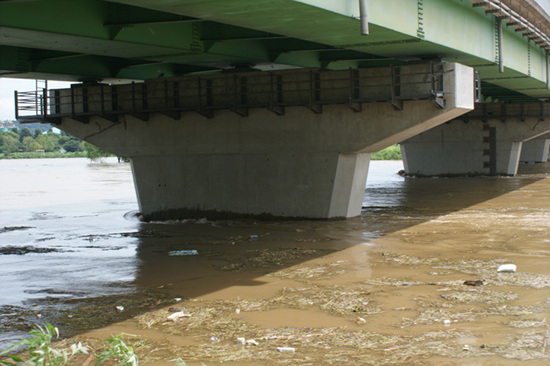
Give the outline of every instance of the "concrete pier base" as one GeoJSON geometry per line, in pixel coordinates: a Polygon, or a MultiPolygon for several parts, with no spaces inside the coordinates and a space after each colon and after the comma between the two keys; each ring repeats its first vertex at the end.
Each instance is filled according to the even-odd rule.
{"type": "MultiPolygon", "coordinates": [[[[457,64],[445,64],[441,71],[442,81],[449,92],[445,100],[397,100],[389,102],[355,103],[350,105],[327,103],[321,106],[285,106],[284,112],[270,108],[251,108],[247,110],[221,109],[212,114],[192,112],[169,116],[165,113],[148,113],[146,119],[134,114],[126,114],[113,121],[103,116],[92,115],[83,122],[63,116],[60,128],[106,150],[131,159],[136,189],[142,214],[147,219],[164,219],[198,217],[254,216],[325,219],[354,217],[360,214],[371,153],[401,141],[457,117],[473,108],[473,74],[471,69],[457,64]]],[[[427,70],[417,67],[408,72],[423,84],[427,78],[418,71],[427,70]]],[[[342,89],[328,89],[327,97],[335,97],[342,89]]],[[[330,73],[332,83],[342,83],[335,73],[330,73]]],[[[364,91],[372,93],[372,89],[366,87],[364,91]]],[[[95,105],[89,102],[88,110],[95,105]]],[[[345,77],[351,74],[345,70],[345,77]]]]}
{"type": "Polygon", "coordinates": [[[132,164],[141,210],[148,219],[161,219],[177,217],[201,217],[252,216],[302,218],[343,218],[355,215],[360,211],[370,154],[341,155],[334,153],[282,153],[235,154],[210,154],[175,156],[153,156],[133,157],[132,164]]]}
{"type": "Polygon", "coordinates": [[[477,105],[475,110],[457,119],[444,124],[406,140],[401,145],[405,171],[409,175],[430,176],[489,175],[516,175],[520,157],[537,160],[541,160],[548,156],[548,140],[536,138],[547,134],[550,130],[550,108],[544,102],[528,105],[507,105],[503,107],[499,102],[488,105],[477,105]],[[527,146],[527,152],[523,155],[524,146],[527,146]]]}

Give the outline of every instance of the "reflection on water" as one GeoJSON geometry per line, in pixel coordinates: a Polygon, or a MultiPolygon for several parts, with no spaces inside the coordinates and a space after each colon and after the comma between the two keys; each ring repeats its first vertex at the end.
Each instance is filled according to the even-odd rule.
{"type": "MultiPolygon", "coordinates": [[[[112,160],[99,164],[80,159],[54,160],[0,160],[0,274],[3,284],[0,290],[0,342],[14,339],[38,319],[37,314],[67,330],[92,327],[131,317],[149,308],[173,302],[175,298],[191,299],[270,298],[282,287],[300,288],[313,283],[317,286],[357,286],[358,281],[375,281],[368,286],[385,286],[372,309],[380,309],[386,316],[378,316],[369,329],[392,334],[412,325],[401,319],[418,316],[413,306],[420,294],[441,298],[432,285],[414,289],[405,287],[397,294],[392,286],[384,283],[389,276],[398,276],[407,285],[459,279],[466,273],[482,274],[486,272],[468,272],[469,267],[507,258],[542,275],[549,275],[550,207],[546,194],[549,190],[550,169],[548,165],[522,166],[524,174],[513,178],[416,179],[399,177],[402,162],[371,162],[361,217],[343,221],[300,221],[262,222],[251,220],[229,220],[213,222],[205,220],[141,223],[136,218],[137,205],[129,166],[112,160]],[[169,251],[182,249],[196,249],[200,254],[191,258],[168,256],[169,251]],[[308,267],[310,262],[316,263],[306,282],[301,279],[296,266],[308,267]],[[326,279],[314,277],[325,269],[326,279]],[[432,268],[422,261],[429,257],[432,268]],[[114,310],[123,304],[125,312],[114,310]]],[[[328,326],[349,326],[349,320],[312,312],[306,317],[296,309],[285,315],[301,317],[303,321],[328,326]]],[[[545,293],[521,292],[534,304],[544,303],[549,285],[539,277],[531,277],[531,281],[541,281],[545,293]]],[[[270,318],[284,310],[271,310],[264,315],[256,314],[249,319],[260,326],[274,323],[270,318]]],[[[487,271],[485,281],[492,276],[487,271]]]]}

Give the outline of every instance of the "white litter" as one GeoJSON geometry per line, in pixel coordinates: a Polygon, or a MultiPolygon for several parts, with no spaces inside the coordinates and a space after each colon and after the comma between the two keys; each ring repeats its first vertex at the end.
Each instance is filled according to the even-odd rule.
{"type": "Polygon", "coordinates": [[[122,306],[116,306],[116,309],[119,311],[123,311],[124,309],[124,307],[122,306]]]}
{"type": "Polygon", "coordinates": [[[193,314],[185,313],[182,311],[180,311],[174,313],[169,316],[168,317],[169,320],[176,321],[179,319],[189,317],[193,316],[191,315],[193,314]]]}
{"type": "Polygon", "coordinates": [[[248,339],[250,340],[246,340],[246,344],[249,345],[251,345],[258,346],[259,344],[256,340],[252,339],[248,339]]]}
{"type": "Polygon", "coordinates": [[[245,345],[246,343],[246,339],[243,337],[238,337],[237,340],[237,344],[240,345],[245,345]]]}
{"type": "Polygon", "coordinates": [[[511,273],[515,273],[517,268],[515,264],[503,264],[498,267],[497,272],[511,273]]]}
{"type": "Polygon", "coordinates": [[[277,350],[282,353],[293,353],[295,352],[295,348],[291,347],[277,347],[277,350]]]}

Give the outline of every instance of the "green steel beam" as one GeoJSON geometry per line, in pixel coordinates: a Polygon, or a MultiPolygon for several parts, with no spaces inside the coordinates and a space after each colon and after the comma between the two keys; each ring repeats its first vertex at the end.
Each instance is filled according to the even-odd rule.
{"type": "Polygon", "coordinates": [[[61,78],[71,80],[90,78],[110,80],[121,79],[140,79],[203,72],[217,72],[247,65],[260,69],[311,67],[338,69],[401,64],[434,59],[458,62],[475,67],[479,70],[485,85],[492,85],[487,91],[488,97],[500,97],[550,98],[547,88],[546,51],[505,23],[502,36],[503,74],[498,71],[499,49],[495,16],[467,0],[368,0],[367,7],[369,18],[369,36],[360,35],[359,0],[110,0],[42,0],[26,2],[0,2],[0,75],[31,77],[61,78]]]}

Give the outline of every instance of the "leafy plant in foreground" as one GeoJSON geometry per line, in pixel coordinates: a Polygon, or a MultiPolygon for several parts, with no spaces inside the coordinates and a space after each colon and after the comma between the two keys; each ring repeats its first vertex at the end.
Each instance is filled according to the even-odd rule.
{"type": "Polygon", "coordinates": [[[16,343],[5,351],[0,352],[0,356],[6,356],[12,361],[0,361],[0,365],[26,365],[51,366],[66,365],[71,358],[80,353],[88,354],[88,349],[80,343],[71,345],[71,349],[70,353],[66,350],[59,350],[51,347],[52,339],[59,337],[59,330],[46,321],[45,326],[35,325],[34,329],[29,332],[30,338],[26,338],[16,343]],[[24,347],[28,348],[28,359],[24,361],[20,356],[12,355],[8,354],[20,347],[24,347]]]}
{"type": "Polygon", "coordinates": [[[100,365],[107,360],[113,358],[118,361],[117,365],[132,366],[138,366],[138,357],[134,353],[133,348],[125,343],[123,336],[123,333],[106,339],[106,341],[110,343],[112,347],[109,347],[104,351],[97,355],[98,360],[96,365],[100,365]]]}

